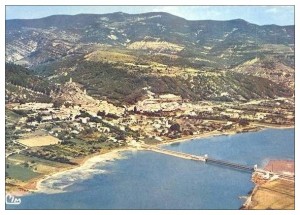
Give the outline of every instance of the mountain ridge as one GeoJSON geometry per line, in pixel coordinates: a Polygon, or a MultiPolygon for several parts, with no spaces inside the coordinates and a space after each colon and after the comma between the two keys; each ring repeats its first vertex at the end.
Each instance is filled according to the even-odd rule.
{"type": "Polygon", "coordinates": [[[129,14],[121,13],[99,14],[57,15],[39,19],[6,21],[6,62],[11,62],[32,69],[33,73],[63,85],[71,77],[86,88],[88,94],[99,99],[108,99],[116,104],[130,103],[134,102],[143,96],[143,88],[152,87],[157,94],[170,93],[176,93],[183,98],[195,100],[246,101],[250,99],[269,98],[284,96],[292,96],[294,88],[294,45],[295,37],[294,26],[285,26],[269,25],[259,26],[240,19],[225,21],[204,20],[192,21],[163,12],[154,12],[141,14],[129,14]],[[219,87],[217,83],[225,85],[219,87]]]}
{"type": "Polygon", "coordinates": [[[7,19],[4,21],[27,21],[40,20],[53,18],[58,17],[60,18],[65,17],[87,16],[98,16],[117,15],[135,16],[144,15],[152,15],[150,14],[157,15],[170,15],[184,20],[187,21],[195,22],[200,21],[205,21],[224,22],[231,22],[235,21],[238,22],[242,22],[259,26],[270,26],[289,27],[293,27],[296,25],[279,25],[274,23],[272,24],[267,24],[261,25],[254,23],[248,21],[244,19],[238,18],[222,20],[206,19],[187,19],[180,16],[174,15],[172,13],[164,12],[150,12],[134,14],[126,13],[119,11],[121,12],[104,13],[100,14],[94,13],[88,13],[68,14],[56,14],[38,18],[21,18],[7,19]]]}

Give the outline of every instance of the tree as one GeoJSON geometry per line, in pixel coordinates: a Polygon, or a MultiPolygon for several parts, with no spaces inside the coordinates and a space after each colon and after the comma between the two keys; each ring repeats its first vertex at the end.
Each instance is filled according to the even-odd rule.
{"type": "Polygon", "coordinates": [[[61,107],[63,103],[60,101],[56,101],[58,100],[54,101],[53,106],[53,108],[60,108],[61,107]]]}
{"type": "Polygon", "coordinates": [[[83,131],[85,134],[86,135],[91,135],[93,132],[94,131],[90,128],[88,128],[83,131]]]}
{"type": "Polygon", "coordinates": [[[170,129],[171,131],[175,131],[180,132],[180,125],[178,123],[174,123],[176,124],[171,125],[170,129]]]}
{"type": "Polygon", "coordinates": [[[104,111],[98,111],[97,113],[97,117],[98,116],[104,117],[106,115],[104,111]]]}
{"type": "Polygon", "coordinates": [[[39,115],[37,115],[35,119],[36,119],[36,121],[40,123],[42,121],[42,117],[39,115]]]}
{"type": "Polygon", "coordinates": [[[98,139],[99,142],[104,142],[108,140],[108,138],[107,137],[102,135],[102,137],[101,135],[98,139]]]}
{"type": "Polygon", "coordinates": [[[126,140],[126,138],[125,134],[118,134],[116,137],[117,140],[126,140]]]}
{"type": "Polygon", "coordinates": [[[249,121],[246,119],[240,119],[238,123],[240,124],[238,125],[245,126],[249,125],[249,121]]]}

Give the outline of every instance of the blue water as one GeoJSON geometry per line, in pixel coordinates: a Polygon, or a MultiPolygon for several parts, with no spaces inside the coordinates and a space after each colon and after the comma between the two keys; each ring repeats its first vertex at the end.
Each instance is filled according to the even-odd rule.
{"type": "MultiPolygon", "coordinates": [[[[22,204],[15,206],[7,205],[7,209],[239,209],[243,202],[238,196],[245,196],[253,187],[250,173],[240,171],[195,161],[187,160],[147,151],[133,152],[123,152],[124,159],[94,164],[89,178],[83,178],[84,174],[83,170],[55,179],[48,179],[43,183],[58,187],[65,182],[68,186],[61,189],[66,192],[51,194],[34,194],[22,197],[22,204]]],[[[270,159],[294,159],[294,129],[269,129],[263,131],[239,134],[230,136],[220,136],[189,141],[185,143],[163,146],[166,148],[200,155],[207,154],[212,157],[248,165],[263,165],[270,159]]]]}
{"type": "Polygon", "coordinates": [[[239,163],[239,164],[250,165],[258,164],[258,166],[263,166],[271,159],[294,159],[294,129],[267,129],[263,131],[243,133],[232,135],[228,135],[216,136],[212,138],[207,138],[195,140],[190,140],[182,144],[175,143],[175,144],[164,146],[164,148],[176,151],[180,151],[197,155],[202,155],[206,154],[210,157],[229,161],[239,163]]]}

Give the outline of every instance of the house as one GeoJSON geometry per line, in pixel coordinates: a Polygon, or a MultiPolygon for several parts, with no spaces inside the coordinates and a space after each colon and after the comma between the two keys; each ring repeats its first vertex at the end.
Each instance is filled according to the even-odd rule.
{"type": "Polygon", "coordinates": [[[264,119],[267,115],[266,113],[259,113],[259,112],[255,114],[255,119],[260,120],[264,119]]]}
{"type": "Polygon", "coordinates": [[[39,124],[37,121],[32,121],[34,122],[28,122],[27,125],[36,126],[39,124]]]}
{"type": "Polygon", "coordinates": [[[117,138],[116,140],[114,137],[110,137],[107,139],[115,143],[117,142],[117,138]]]}
{"type": "Polygon", "coordinates": [[[93,122],[89,122],[88,124],[91,128],[95,128],[97,125],[97,123],[93,122]]]}
{"type": "Polygon", "coordinates": [[[163,141],[164,140],[160,137],[156,136],[153,138],[159,141],[163,141]]]}
{"type": "Polygon", "coordinates": [[[21,117],[19,121],[19,123],[26,123],[27,119],[27,117],[21,117]]]}
{"type": "Polygon", "coordinates": [[[236,118],[236,119],[240,117],[239,113],[235,112],[221,112],[220,115],[225,116],[232,118],[236,118]]]}
{"type": "Polygon", "coordinates": [[[71,133],[74,134],[79,134],[79,131],[75,130],[72,130],[71,133]]]}
{"type": "Polygon", "coordinates": [[[80,122],[85,124],[91,119],[89,117],[80,117],[79,120],[82,121],[80,122]]]}
{"type": "Polygon", "coordinates": [[[98,131],[104,133],[109,133],[110,132],[110,128],[106,127],[98,127],[98,131]]]}
{"type": "Polygon", "coordinates": [[[53,117],[51,116],[42,116],[41,122],[42,120],[42,122],[49,121],[53,120],[53,117]]]}

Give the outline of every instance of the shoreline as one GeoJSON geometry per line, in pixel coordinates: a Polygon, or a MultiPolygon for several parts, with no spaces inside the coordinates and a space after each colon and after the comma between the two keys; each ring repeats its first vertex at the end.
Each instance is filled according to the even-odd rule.
{"type": "Polygon", "coordinates": [[[268,124],[252,123],[250,125],[243,128],[244,129],[239,129],[223,131],[213,131],[205,133],[194,135],[185,136],[180,138],[167,140],[160,142],[162,143],[157,144],[157,146],[170,145],[176,143],[182,143],[186,142],[190,140],[198,139],[207,138],[218,136],[226,135],[227,136],[233,135],[241,133],[251,132],[255,132],[270,128],[279,129],[286,129],[295,128],[295,126],[287,126],[275,125],[273,126],[268,124]]]}
{"type": "MultiPolygon", "coordinates": [[[[108,151],[103,153],[100,152],[95,154],[89,155],[85,157],[75,159],[78,165],[66,167],[62,168],[55,172],[32,179],[23,186],[18,186],[18,191],[6,192],[7,193],[18,196],[22,196],[27,195],[31,193],[39,192],[41,189],[41,183],[45,180],[51,177],[55,176],[62,175],[69,171],[73,171],[77,169],[84,168],[88,165],[95,160],[102,162],[110,160],[119,159],[120,152],[129,151],[139,151],[144,149],[139,149],[128,146],[127,147],[117,148],[108,151]]],[[[193,135],[186,136],[181,138],[166,140],[160,143],[156,144],[157,146],[170,145],[176,143],[184,143],[190,140],[206,138],[225,135],[234,135],[240,133],[250,132],[254,132],[270,128],[283,129],[294,128],[294,126],[274,126],[272,127],[264,125],[258,124],[251,124],[243,129],[239,129],[224,131],[213,131],[201,134],[193,135]]]]}
{"type": "Polygon", "coordinates": [[[157,144],[157,146],[170,145],[176,143],[182,143],[186,142],[190,140],[198,139],[207,138],[218,136],[227,135],[233,135],[239,133],[235,131],[220,132],[222,131],[211,131],[213,132],[202,133],[204,134],[191,135],[175,139],[165,140],[167,141],[162,141],[162,143],[157,144]]]}
{"type": "Polygon", "coordinates": [[[41,191],[42,189],[41,183],[45,180],[49,179],[49,178],[65,174],[65,173],[75,171],[78,169],[83,169],[89,167],[90,167],[95,163],[109,161],[117,159],[123,159],[120,155],[121,152],[128,151],[136,151],[140,149],[136,149],[129,146],[127,147],[117,148],[107,151],[103,153],[100,152],[95,154],[89,155],[85,157],[80,158],[76,158],[77,165],[65,167],[58,167],[58,171],[57,171],[47,174],[41,176],[33,179],[25,183],[16,184],[17,190],[10,191],[6,191],[6,194],[9,194],[20,197],[41,191]]]}
{"type": "Polygon", "coordinates": [[[120,152],[135,150],[138,150],[130,147],[126,147],[124,148],[120,148],[114,149],[110,151],[105,153],[87,157],[81,159],[81,160],[78,165],[74,168],[70,168],[51,174],[46,175],[41,179],[37,181],[35,189],[33,192],[37,192],[43,190],[43,188],[41,184],[44,181],[52,177],[63,175],[67,173],[68,172],[72,172],[81,169],[87,169],[91,167],[96,163],[102,162],[111,161],[118,159],[122,159],[120,152]]]}
{"type": "Polygon", "coordinates": [[[263,129],[271,128],[278,129],[286,129],[295,128],[295,125],[277,125],[273,124],[261,123],[250,123],[253,125],[263,127],[263,129]]]}

